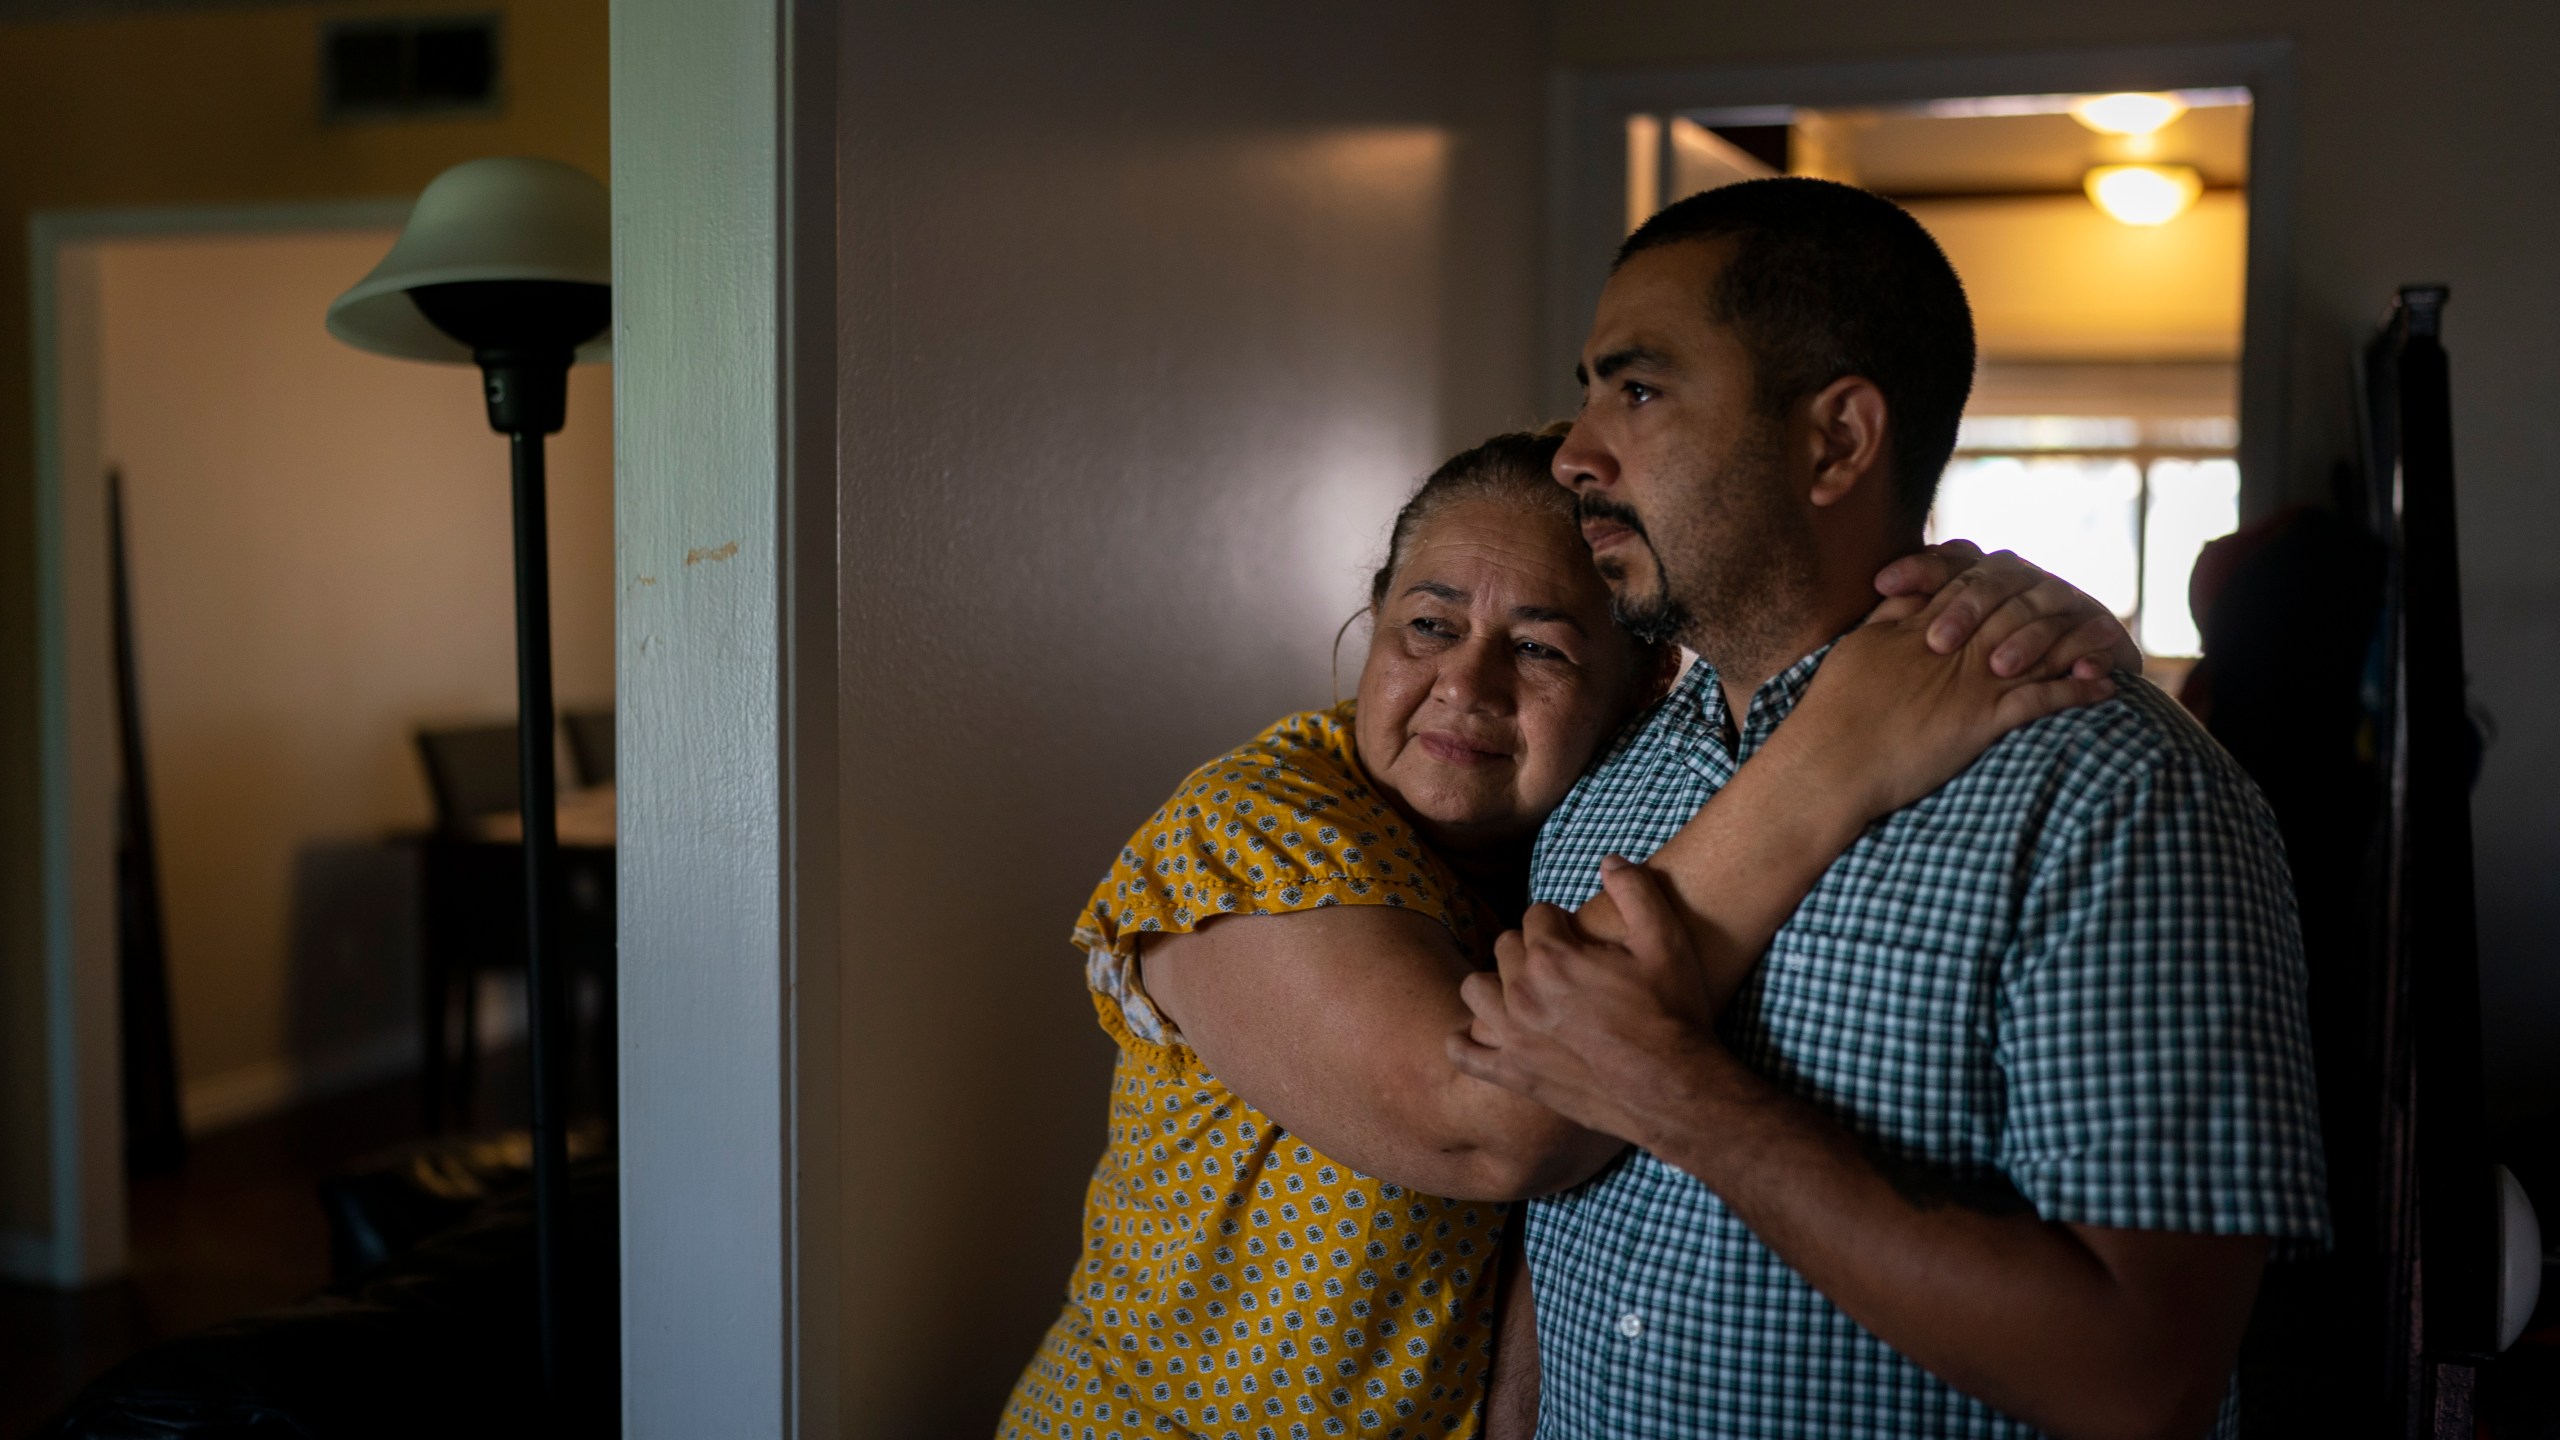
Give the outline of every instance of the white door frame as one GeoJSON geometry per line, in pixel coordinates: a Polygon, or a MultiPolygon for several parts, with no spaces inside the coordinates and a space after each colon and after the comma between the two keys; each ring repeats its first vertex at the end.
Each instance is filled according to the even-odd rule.
{"type": "Polygon", "coordinates": [[[615,0],[611,16],[615,319],[619,865],[619,1024],[624,1434],[631,1437],[822,1437],[839,1430],[837,1130],[837,691],[835,53],[832,6],[821,0],[615,0]]]}
{"type": "Polygon", "coordinates": [[[117,239],[397,228],[409,213],[405,199],[269,205],[102,209],[37,213],[29,224],[34,396],[40,901],[45,1008],[50,1228],[42,1236],[0,1235],[0,1276],[69,1288],[113,1277],[125,1268],[127,1244],[113,854],[117,774],[103,474],[100,470],[98,322],[94,246],[117,239]]]}
{"type": "MultiPolygon", "coordinates": [[[[2244,521],[2279,508],[2303,482],[2287,470],[2296,120],[2293,43],[2275,40],[1980,55],[1910,57],[1848,62],[1559,72],[1549,96],[1548,282],[1543,354],[1566,358],[1578,350],[1625,227],[1625,116],[1636,113],[1718,108],[1881,105],[1947,97],[2247,87],[2252,93],[2244,329],[2240,384],[2240,447],[2244,521]]],[[[1577,399],[1560,358],[1545,393],[1551,410],[1569,414],[1577,399]]]]}

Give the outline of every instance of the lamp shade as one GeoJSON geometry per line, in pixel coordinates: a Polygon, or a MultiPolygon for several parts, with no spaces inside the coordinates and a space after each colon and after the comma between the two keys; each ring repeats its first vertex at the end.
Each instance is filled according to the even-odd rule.
{"type": "MultiPolygon", "coordinates": [[[[428,320],[408,293],[419,287],[478,281],[560,281],[606,286],[611,284],[610,200],[605,187],[581,170],[561,162],[531,157],[492,157],[465,162],[442,173],[424,189],[394,246],[372,272],[330,305],[328,331],[350,346],[400,358],[467,364],[474,362],[473,350],[428,320]]],[[[578,348],[576,358],[583,362],[610,358],[610,329],[578,348]]]]}

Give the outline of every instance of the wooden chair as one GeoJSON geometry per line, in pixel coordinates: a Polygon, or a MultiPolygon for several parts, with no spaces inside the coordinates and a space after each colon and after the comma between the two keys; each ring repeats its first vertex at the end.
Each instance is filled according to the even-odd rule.
{"type": "MultiPolygon", "coordinates": [[[[421,843],[422,942],[420,949],[423,1108],[427,1132],[441,1133],[449,1099],[466,1118],[471,1114],[478,1066],[477,981],[481,972],[525,969],[524,853],[518,843],[488,838],[482,827],[493,817],[511,815],[521,807],[516,728],[513,723],[420,731],[416,739],[437,809],[435,828],[421,843]],[[461,1026],[459,1054],[454,1053],[450,1033],[458,988],[461,1026]]],[[[575,973],[595,974],[604,987],[604,1023],[577,1057],[604,1078],[610,1096],[610,1030],[614,952],[615,868],[611,847],[564,845],[560,851],[559,952],[575,973]]]]}

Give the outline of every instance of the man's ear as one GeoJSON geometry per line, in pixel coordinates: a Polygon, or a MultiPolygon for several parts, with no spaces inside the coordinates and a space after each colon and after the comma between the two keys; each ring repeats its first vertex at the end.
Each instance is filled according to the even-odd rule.
{"type": "Polygon", "coordinates": [[[1856,492],[1864,481],[1881,488],[1888,460],[1887,449],[1888,412],[1884,397],[1871,380],[1853,375],[1840,378],[1816,393],[1807,403],[1806,416],[1815,447],[1810,500],[1816,507],[1832,507],[1856,492]]]}

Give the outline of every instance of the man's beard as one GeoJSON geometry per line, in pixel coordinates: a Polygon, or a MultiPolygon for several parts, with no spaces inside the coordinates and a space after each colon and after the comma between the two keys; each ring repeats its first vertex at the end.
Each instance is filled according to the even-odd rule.
{"type": "Polygon", "coordinates": [[[1615,558],[1595,562],[1610,586],[1612,613],[1623,627],[1647,644],[1677,641],[1697,650],[1720,668],[1751,669],[1795,658],[1774,653],[1792,643],[1815,580],[1814,540],[1804,518],[1786,495],[1781,429],[1772,422],[1743,437],[1720,459],[1695,462],[1688,473],[1670,477],[1662,493],[1691,497],[1659,517],[1663,532],[1658,538],[1632,509],[1615,500],[1586,494],[1577,499],[1577,518],[1601,518],[1628,527],[1653,560],[1654,580],[1640,592],[1631,584],[1633,567],[1615,558]]]}
{"type": "Polygon", "coordinates": [[[1660,553],[1640,517],[1631,507],[1584,492],[1576,497],[1577,526],[1597,517],[1624,526],[1646,549],[1653,561],[1653,583],[1648,593],[1639,596],[1632,589],[1624,560],[1595,557],[1595,568],[1610,585],[1610,611],[1614,620],[1640,642],[1650,645],[1666,644],[1681,637],[1692,625],[1688,608],[1672,594],[1660,553]]]}

